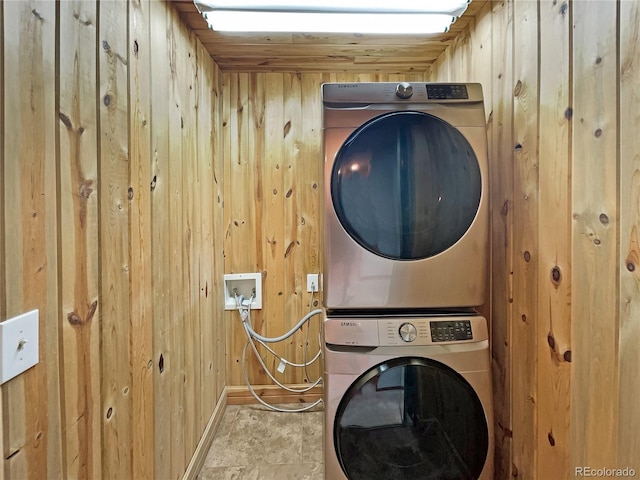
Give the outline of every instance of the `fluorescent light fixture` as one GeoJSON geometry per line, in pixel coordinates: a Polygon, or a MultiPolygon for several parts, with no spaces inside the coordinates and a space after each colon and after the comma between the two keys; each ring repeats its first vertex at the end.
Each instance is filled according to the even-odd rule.
{"type": "Polygon", "coordinates": [[[446,32],[455,18],[450,15],[440,14],[385,14],[347,13],[267,12],[215,10],[206,14],[207,21],[213,30],[231,32],[287,32],[334,33],[393,34],[421,34],[446,32]]]}
{"type": "Polygon", "coordinates": [[[460,16],[467,7],[471,0],[335,0],[250,0],[246,1],[240,0],[196,0],[197,4],[206,8],[200,11],[214,10],[285,11],[295,11],[373,13],[379,12],[390,13],[445,13],[454,16],[460,16]]]}
{"type": "Polygon", "coordinates": [[[471,0],[298,0],[195,0],[196,5],[203,14],[213,30],[225,32],[293,32],[326,33],[412,34],[441,33],[447,31],[452,22],[465,11],[471,0]]]}

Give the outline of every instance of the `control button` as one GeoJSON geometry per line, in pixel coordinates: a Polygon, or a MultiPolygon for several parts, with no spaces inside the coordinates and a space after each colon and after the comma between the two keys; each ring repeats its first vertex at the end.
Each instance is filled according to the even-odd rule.
{"type": "Polygon", "coordinates": [[[411,84],[404,82],[397,84],[396,91],[396,95],[402,99],[406,99],[410,98],[413,94],[413,88],[411,84]]]}
{"type": "Polygon", "coordinates": [[[399,334],[403,341],[408,342],[412,342],[416,339],[417,335],[417,331],[415,326],[410,323],[403,323],[399,329],[399,334]]]}

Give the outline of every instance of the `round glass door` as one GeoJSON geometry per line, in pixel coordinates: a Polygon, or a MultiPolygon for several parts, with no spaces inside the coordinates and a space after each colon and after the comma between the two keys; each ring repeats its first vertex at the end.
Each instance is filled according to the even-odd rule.
{"type": "Polygon", "coordinates": [[[334,427],[334,443],[339,463],[349,480],[476,480],[484,467],[488,449],[488,429],[482,405],[475,391],[462,376],[450,368],[433,360],[412,357],[395,359],[376,366],[361,376],[346,393],[337,409],[334,427]]]}
{"type": "Polygon", "coordinates": [[[412,260],[428,258],[444,251],[456,243],[470,227],[478,210],[481,194],[481,175],[477,159],[472,148],[462,134],[449,124],[429,114],[417,112],[395,112],[377,117],[362,126],[349,137],[338,152],[333,166],[330,185],[334,208],[341,224],[354,240],[369,251],[384,257],[399,260],[412,260]]]}

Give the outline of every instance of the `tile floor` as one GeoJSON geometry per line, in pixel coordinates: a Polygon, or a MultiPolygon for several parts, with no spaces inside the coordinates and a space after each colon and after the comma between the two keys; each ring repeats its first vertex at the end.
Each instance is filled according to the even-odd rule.
{"type": "MultiPolygon", "coordinates": [[[[285,413],[275,412],[259,405],[229,405],[226,409],[202,469],[197,480],[323,480],[322,427],[323,413],[319,407],[309,412],[297,413],[285,413]]],[[[290,404],[282,407],[295,407],[290,404]]]]}

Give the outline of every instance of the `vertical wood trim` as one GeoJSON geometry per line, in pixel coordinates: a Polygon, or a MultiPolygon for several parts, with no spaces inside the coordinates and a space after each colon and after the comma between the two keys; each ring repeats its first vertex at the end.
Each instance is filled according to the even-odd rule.
{"type": "Polygon", "coordinates": [[[571,156],[570,131],[573,115],[571,100],[572,59],[570,36],[570,8],[567,3],[544,0],[540,2],[539,40],[540,44],[540,91],[539,122],[540,128],[539,151],[539,195],[540,199],[538,236],[539,250],[538,273],[539,271],[537,405],[537,473],[540,478],[550,478],[569,470],[571,395],[571,252],[570,229],[571,203],[571,156]]]}
{"type": "Polygon", "coordinates": [[[98,139],[96,99],[97,95],[96,62],[96,3],[75,1],[59,3],[60,38],[59,42],[59,110],[58,115],[60,190],[60,249],[61,277],[60,284],[62,304],[61,315],[61,366],[64,437],[64,477],[93,478],[101,474],[101,413],[99,408],[100,388],[100,310],[98,306],[98,208],[97,143],[98,139]]]}
{"type": "Polygon", "coordinates": [[[150,67],[150,79],[164,79],[164,81],[151,81],[151,135],[152,141],[151,174],[151,217],[152,237],[151,241],[153,301],[152,305],[154,354],[153,359],[154,381],[154,472],[171,472],[171,451],[173,443],[171,435],[171,419],[173,415],[171,392],[172,385],[170,368],[172,324],[171,303],[173,285],[172,281],[171,260],[170,200],[171,192],[169,145],[170,80],[172,75],[169,56],[170,40],[168,33],[168,15],[166,3],[154,0],[150,4],[150,29],[151,43],[154,52],[150,67]]]}
{"type": "Polygon", "coordinates": [[[7,280],[5,314],[10,317],[35,308],[40,310],[39,333],[40,364],[2,386],[3,407],[5,475],[9,478],[59,476],[61,467],[58,338],[58,293],[57,224],[55,116],[55,86],[56,8],[55,3],[34,1],[29,3],[21,2],[4,2],[4,108],[4,195],[6,204],[12,207],[5,215],[5,245],[6,261],[4,273],[7,280]]]}
{"type": "MultiPolygon", "coordinates": [[[[284,291],[285,297],[285,320],[278,323],[280,331],[271,330],[270,335],[280,335],[293,327],[301,316],[303,303],[306,296],[306,287],[302,293],[302,278],[306,273],[302,261],[305,252],[301,242],[299,225],[301,214],[300,207],[302,192],[301,182],[305,167],[304,160],[300,153],[300,149],[302,130],[302,117],[301,106],[302,102],[301,83],[301,74],[284,74],[284,121],[282,139],[283,145],[284,191],[285,241],[284,269],[285,275],[284,291]]],[[[300,341],[300,331],[289,341],[284,343],[281,353],[286,358],[301,358],[296,354],[296,342],[300,341]]],[[[301,378],[297,378],[300,369],[296,369],[292,373],[292,383],[301,383],[301,378]]]]}
{"type": "Polygon", "coordinates": [[[492,371],[494,391],[496,464],[495,478],[507,478],[511,476],[511,438],[512,434],[511,405],[512,382],[510,341],[512,320],[513,222],[513,115],[513,4],[512,0],[493,4],[493,71],[492,96],[494,100],[493,112],[488,128],[490,169],[494,182],[490,194],[491,201],[492,275],[493,280],[492,295],[492,371]]]}
{"type": "Polygon", "coordinates": [[[205,429],[211,413],[215,407],[217,396],[213,369],[214,359],[214,307],[221,308],[218,302],[213,302],[212,295],[214,270],[213,269],[214,244],[213,229],[214,210],[213,206],[214,186],[212,136],[212,81],[213,71],[211,58],[200,42],[196,42],[196,66],[197,70],[195,87],[196,95],[196,126],[198,173],[198,189],[199,197],[197,201],[198,227],[200,231],[198,236],[196,249],[199,254],[199,259],[196,266],[198,270],[199,320],[199,334],[196,338],[200,353],[200,358],[195,360],[201,365],[199,376],[195,381],[195,395],[199,395],[200,405],[197,421],[196,437],[200,438],[205,429]]]}
{"type": "Polygon", "coordinates": [[[99,144],[101,189],[100,210],[100,229],[101,233],[100,256],[101,273],[102,353],[103,478],[132,478],[132,440],[133,416],[131,396],[131,352],[130,245],[129,218],[130,212],[129,197],[129,137],[128,133],[129,115],[128,92],[128,2],[100,2],[99,7],[98,39],[99,43],[99,75],[100,87],[99,110],[100,140],[99,144]]]}
{"type": "Polygon", "coordinates": [[[640,471],[640,434],[640,417],[637,406],[637,400],[640,396],[640,350],[637,345],[640,334],[640,242],[640,139],[638,135],[640,128],[640,0],[620,2],[619,56],[620,98],[619,132],[620,146],[619,204],[620,208],[620,317],[618,362],[620,370],[618,386],[618,452],[616,466],[633,468],[636,472],[640,471]]]}
{"type": "Polygon", "coordinates": [[[224,252],[225,227],[224,216],[224,188],[223,184],[225,168],[224,160],[223,121],[223,101],[222,74],[216,64],[212,61],[214,70],[213,85],[213,101],[211,106],[213,117],[213,133],[211,138],[212,146],[215,202],[214,209],[214,238],[212,248],[214,253],[212,298],[215,314],[212,320],[215,327],[214,350],[214,369],[216,392],[215,396],[218,400],[223,394],[227,383],[226,352],[226,334],[227,330],[225,314],[221,300],[223,296],[224,252]]]}
{"type": "Polygon", "coordinates": [[[572,330],[573,347],[572,404],[571,418],[572,456],[571,466],[610,465],[617,455],[617,424],[618,406],[614,394],[618,385],[618,324],[619,294],[618,181],[617,107],[618,78],[616,30],[618,2],[573,2],[574,59],[573,122],[572,201],[573,205],[572,244],[572,317],[575,321],[572,330]]]}
{"type": "Polygon", "coordinates": [[[184,347],[184,324],[187,306],[185,296],[186,284],[184,274],[185,270],[183,245],[186,240],[186,232],[184,226],[184,204],[183,177],[184,171],[182,147],[182,127],[183,121],[181,113],[182,103],[181,83],[179,45],[182,39],[178,14],[170,8],[167,18],[169,53],[170,82],[169,103],[169,163],[170,215],[169,222],[171,259],[170,257],[171,299],[170,352],[165,359],[165,366],[171,378],[171,460],[170,479],[176,479],[182,476],[186,464],[185,421],[185,405],[186,401],[184,385],[185,370],[184,347]]]}
{"type": "Polygon", "coordinates": [[[513,303],[511,341],[512,397],[511,401],[513,441],[512,446],[512,462],[514,472],[526,472],[522,478],[536,478],[536,451],[529,446],[536,433],[536,413],[535,409],[536,395],[538,292],[537,264],[538,252],[538,125],[538,44],[530,40],[538,36],[538,2],[517,2],[513,4],[514,28],[514,126],[513,137],[514,163],[514,183],[513,206],[514,211],[513,258],[513,303]]]}
{"type": "Polygon", "coordinates": [[[154,479],[153,381],[152,374],[153,339],[151,245],[150,150],[150,62],[153,46],[150,42],[149,19],[149,0],[129,0],[129,43],[128,47],[129,71],[129,182],[128,196],[130,213],[129,217],[130,241],[129,245],[130,281],[130,336],[132,423],[132,476],[138,479],[154,479]]]}
{"type": "MultiPolygon", "coordinates": [[[[262,237],[267,242],[264,251],[263,266],[266,273],[263,288],[264,306],[264,318],[270,334],[276,336],[285,332],[276,332],[276,326],[280,325],[285,315],[286,296],[284,286],[286,281],[285,266],[285,227],[284,200],[286,193],[284,185],[285,166],[284,157],[283,129],[285,125],[284,110],[285,88],[282,73],[267,73],[258,76],[258,81],[264,83],[264,95],[266,103],[266,111],[263,128],[265,148],[264,157],[263,182],[264,188],[262,237]]],[[[272,367],[275,362],[274,358],[270,357],[272,367]]],[[[276,349],[282,347],[275,344],[276,349]]]]}
{"type": "Polygon", "coordinates": [[[178,44],[177,52],[179,89],[180,93],[179,110],[181,117],[181,156],[180,163],[183,169],[182,182],[183,208],[183,232],[182,241],[183,259],[182,272],[184,285],[183,298],[184,317],[183,322],[179,327],[183,329],[183,341],[181,348],[184,361],[184,376],[183,380],[184,398],[184,421],[183,426],[185,438],[185,461],[182,467],[183,471],[197,444],[195,436],[196,420],[199,399],[196,395],[195,379],[199,370],[199,364],[196,360],[198,354],[196,345],[198,296],[197,289],[197,253],[194,247],[197,231],[195,211],[196,205],[195,198],[197,189],[196,178],[197,160],[195,156],[195,118],[194,114],[195,100],[194,84],[195,78],[195,55],[193,37],[178,16],[177,18],[181,41],[178,44]]]}
{"type": "MultiPolygon", "coordinates": [[[[320,307],[319,294],[314,294],[312,303],[310,306],[311,296],[306,290],[306,274],[311,273],[321,273],[323,265],[321,227],[322,222],[321,191],[323,168],[322,145],[322,110],[320,93],[321,75],[303,75],[301,81],[302,102],[301,109],[302,118],[300,146],[302,170],[300,177],[300,211],[299,228],[303,255],[303,269],[297,273],[300,277],[300,294],[302,298],[297,299],[301,307],[299,319],[311,310],[320,307]]],[[[300,345],[297,358],[308,362],[321,347],[319,337],[322,321],[320,316],[316,316],[308,322],[298,338],[300,345]],[[307,340],[309,345],[305,347],[307,340]]],[[[295,380],[299,383],[315,382],[323,373],[319,361],[305,369],[301,369],[298,376],[295,380]]]]}
{"type": "MultiPolygon", "coordinates": [[[[232,80],[232,73],[221,73],[221,105],[222,109],[220,135],[222,146],[222,163],[223,167],[222,174],[223,209],[222,210],[224,235],[223,236],[223,249],[224,253],[222,274],[231,272],[233,264],[230,257],[234,250],[232,246],[232,218],[231,211],[233,204],[230,200],[230,191],[228,187],[231,176],[230,172],[233,167],[231,163],[233,144],[231,140],[233,129],[231,124],[233,115],[231,106],[232,98],[231,86],[232,80]]],[[[229,385],[236,385],[233,375],[234,370],[240,359],[238,351],[234,349],[233,339],[235,338],[233,317],[226,310],[223,315],[226,328],[224,340],[224,349],[226,353],[225,364],[225,376],[229,385]]],[[[224,296],[220,295],[219,301],[224,303],[224,296]]]]}
{"type": "MultiPolygon", "coordinates": [[[[0,321],[7,318],[6,268],[5,261],[6,257],[5,230],[5,189],[4,184],[6,176],[5,171],[5,121],[4,54],[5,45],[4,36],[4,9],[5,5],[4,0],[0,2],[0,37],[2,40],[0,43],[0,255],[0,321]]],[[[4,421],[5,413],[3,401],[5,387],[0,385],[0,480],[5,480],[5,456],[4,421]]]]}

